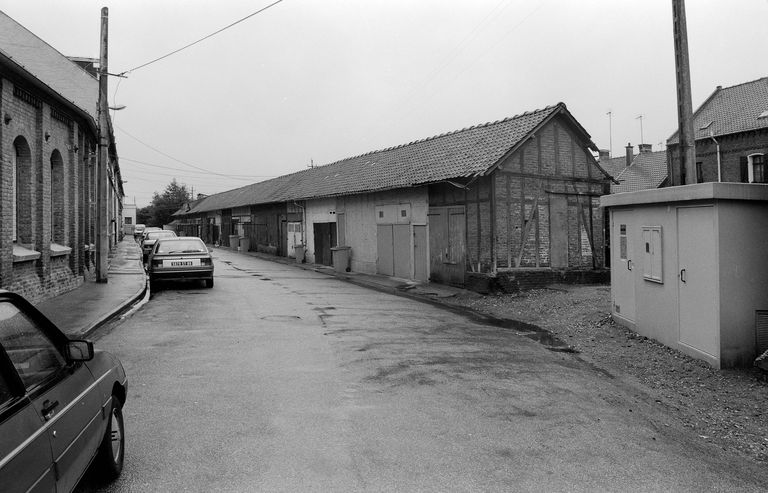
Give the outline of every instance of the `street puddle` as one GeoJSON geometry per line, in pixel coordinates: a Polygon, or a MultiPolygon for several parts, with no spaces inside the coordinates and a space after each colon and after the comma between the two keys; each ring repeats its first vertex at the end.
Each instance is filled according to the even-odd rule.
{"type": "Polygon", "coordinates": [[[288,321],[299,320],[302,318],[301,317],[293,315],[269,315],[271,316],[267,316],[261,317],[261,320],[274,321],[288,321]]]}

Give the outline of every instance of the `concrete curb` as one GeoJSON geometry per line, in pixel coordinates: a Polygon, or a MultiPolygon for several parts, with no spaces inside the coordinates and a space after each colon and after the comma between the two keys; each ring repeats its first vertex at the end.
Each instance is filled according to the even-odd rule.
{"type": "Polygon", "coordinates": [[[145,274],[143,286],[128,299],[121,304],[115,307],[109,312],[105,314],[85,328],[81,334],[82,337],[87,337],[101,327],[124,313],[128,312],[134,305],[145,297],[147,290],[147,283],[146,276],[145,274]]]}

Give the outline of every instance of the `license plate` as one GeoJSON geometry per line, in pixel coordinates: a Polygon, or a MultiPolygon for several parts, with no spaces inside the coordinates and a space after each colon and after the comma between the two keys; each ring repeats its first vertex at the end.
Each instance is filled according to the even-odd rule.
{"type": "Polygon", "coordinates": [[[163,267],[177,268],[180,267],[191,267],[200,266],[200,259],[187,259],[183,260],[163,260],[163,267]]]}

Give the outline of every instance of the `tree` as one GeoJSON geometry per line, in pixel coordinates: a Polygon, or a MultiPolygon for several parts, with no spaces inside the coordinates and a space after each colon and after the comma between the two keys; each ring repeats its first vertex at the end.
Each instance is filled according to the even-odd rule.
{"type": "Polygon", "coordinates": [[[191,195],[186,186],[178,184],[175,177],[160,195],[156,191],[153,196],[152,203],[148,206],[137,211],[137,222],[141,223],[142,218],[145,224],[161,227],[173,221],[172,214],[179,210],[185,203],[191,200],[191,195]]]}

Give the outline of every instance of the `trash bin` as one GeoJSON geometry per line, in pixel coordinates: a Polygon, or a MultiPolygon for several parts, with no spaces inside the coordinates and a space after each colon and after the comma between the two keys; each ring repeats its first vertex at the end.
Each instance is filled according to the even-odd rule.
{"type": "Polygon", "coordinates": [[[338,246],[331,248],[333,259],[333,264],[335,272],[350,272],[350,267],[351,247],[347,246],[338,246]]]}
{"type": "Polygon", "coordinates": [[[246,237],[240,237],[239,240],[239,251],[242,252],[248,252],[250,247],[250,238],[246,237]]]}
{"type": "Polygon", "coordinates": [[[303,263],[305,254],[305,246],[300,244],[301,245],[294,245],[295,258],[296,262],[297,263],[303,263]]]}
{"type": "Polygon", "coordinates": [[[229,247],[233,249],[237,250],[239,246],[239,235],[230,235],[228,236],[229,240],[229,247]]]}

